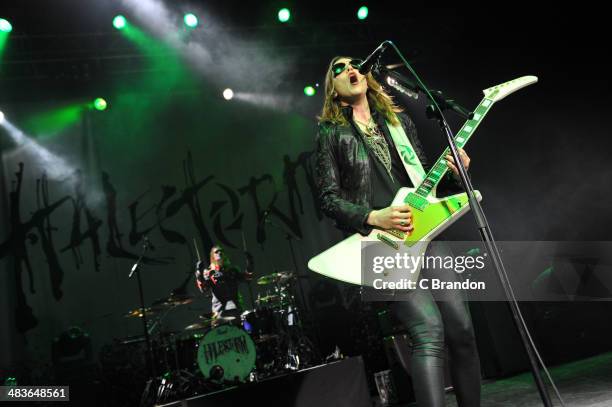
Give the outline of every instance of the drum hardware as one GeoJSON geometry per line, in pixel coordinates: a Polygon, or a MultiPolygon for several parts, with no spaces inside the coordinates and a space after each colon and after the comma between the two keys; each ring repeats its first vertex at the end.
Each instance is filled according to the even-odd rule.
{"type": "MultiPolygon", "coordinates": [[[[312,344],[302,331],[300,320],[292,285],[293,280],[291,272],[271,273],[261,280],[268,287],[264,296],[260,295],[256,308],[242,312],[236,319],[236,309],[221,315],[210,313],[198,315],[196,320],[181,331],[165,335],[161,329],[157,331],[154,343],[156,360],[160,366],[171,372],[187,371],[194,375],[217,385],[242,383],[297,370],[316,362],[316,353],[312,344]],[[231,355],[225,359],[222,354],[231,355]]],[[[169,311],[183,304],[169,299],[173,296],[155,301],[156,307],[169,311]]],[[[157,313],[158,317],[155,322],[160,324],[166,313],[157,313]]],[[[168,392],[171,387],[166,385],[163,391],[168,392]]]]}
{"type": "Polygon", "coordinates": [[[143,236],[143,242],[142,251],[135,263],[133,265],[128,276],[130,279],[135,273],[137,277],[137,282],[140,305],[141,312],[137,313],[141,317],[146,345],[147,345],[147,367],[150,373],[150,377],[156,377],[156,368],[153,355],[153,350],[149,333],[149,328],[147,322],[147,309],[144,302],[144,296],[141,275],[141,269],[140,267],[142,262],[145,257],[146,253],[152,246],[147,236],[143,236]]]}
{"type": "Polygon", "coordinates": [[[191,331],[196,330],[207,329],[211,327],[211,324],[206,322],[200,322],[192,324],[191,324],[185,327],[184,330],[191,331]]]}
{"type": "Polygon", "coordinates": [[[147,316],[152,316],[157,314],[161,312],[163,310],[156,308],[151,307],[141,308],[140,307],[129,311],[122,315],[127,318],[143,318],[145,311],[147,316]]]}
{"type": "Polygon", "coordinates": [[[170,307],[189,304],[193,302],[194,298],[193,296],[183,293],[177,294],[179,293],[171,293],[169,297],[161,298],[153,302],[153,307],[170,307]]]}
{"type": "Polygon", "coordinates": [[[145,341],[145,339],[143,335],[134,335],[136,336],[132,336],[121,338],[119,338],[115,339],[115,343],[119,345],[129,345],[134,344],[141,343],[145,341]]]}
{"type": "Polygon", "coordinates": [[[294,294],[295,290],[296,276],[292,271],[280,271],[263,276],[256,280],[259,286],[269,286],[264,294],[259,293],[255,309],[244,311],[241,316],[242,326],[251,335],[257,346],[257,360],[256,367],[257,379],[289,371],[293,371],[318,362],[314,347],[303,331],[299,315],[299,308],[294,294]]]}
{"type": "Polygon", "coordinates": [[[258,295],[258,296],[255,302],[257,306],[264,306],[269,305],[280,302],[280,298],[278,295],[270,294],[269,294],[264,296],[258,295]]]}
{"type": "Polygon", "coordinates": [[[189,325],[183,329],[189,331],[213,328],[222,325],[232,323],[238,319],[233,316],[209,316],[201,315],[199,321],[189,325]]]}
{"type": "Polygon", "coordinates": [[[212,386],[210,382],[206,382],[202,377],[189,370],[184,369],[175,371],[168,372],[159,377],[148,380],[141,398],[140,407],[148,407],[153,405],[169,403],[175,400],[184,399],[192,396],[196,394],[201,394],[216,390],[214,386],[212,386]]]}
{"type": "Polygon", "coordinates": [[[318,363],[317,352],[303,330],[300,317],[301,309],[297,304],[295,293],[299,281],[293,271],[279,271],[260,277],[255,283],[264,290],[253,304],[254,308],[238,314],[238,310],[219,315],[208,313],[195,316],[194,320],[181,331],[165,334],[161,328],[161,322],[170,310],[193,302],[194,298],[183,291],[173,291],[169,296],[156,300],[145,312],[147,316],[155,314],[158,328],[154,335],[155,358],[160,368],[165,367],[166,374],[152,379],[151,385],[157,400],[169,401],[196,392],[209,391],[214,388],[219,389],[225,386],[249,382],[303,368],[318,363]]]}
{"type": "Polygon", "coordinates": [[[257,285],[281,284],[286,284],[295,277],[294,273],[291,271],[279,271],[281,272],[276,272],[265,275],[257,279],[257,285]]]}
{"type": "MultiPolygon", "coordinates": [[[[186,294],[178,294],[176,289],[167,297],[163,297],[153,302],[150,307],[133,309],[123,315],[127,318],[146,318],[147,333],[150,350],[146,352],[148,358],[158,371],[177,371],[183,368],[193,369],[197,351],[196,340],[192,339],[196,335],[192,332],[188,332],[189,336],[184,334],[185,330],[177,332],[164,331],[162,323],[169,313],[183,305],[193,303],[193,297],[186,294]]],[[[210,324],[204,320],[196,322],[200,325],[193,324],[188,327],[188,331],[192,331],[209,328],[210,324]]],[[[127,338],[121,343],[126,344],[141,342],[147,342],[147,336],[142,335],[138,337],[127,338]]]]}

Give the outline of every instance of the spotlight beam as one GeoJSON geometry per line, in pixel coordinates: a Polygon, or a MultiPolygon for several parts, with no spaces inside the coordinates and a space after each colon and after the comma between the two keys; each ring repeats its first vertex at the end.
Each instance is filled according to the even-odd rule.
{"type": "Polygon", "coordinates": [[[39,165],[53,179],[65,179],[73,175],[76,169],[67,163],[63,158],[58,156],[47,149],[28,136],[4,117],[3,121],[0,121],[0,126],[6,129],[6,132],[16,145],[28,154],[30,154],[39,165]]]}
{"type": "MultiPolygon", "coordinates": [[[[296,62],[293,57],[289,58],[269,49],[267,45],[259,42],[256,38],[239,38],[227,31],[219,28],[221,24],[215,24],[214,16],[206,15],[206,31],[195,30],[188,36],[181,36],[185,32],[183,12],[179,14],[167,7],[167,3],[159,0],[120,0],[120,2],[139,25],[146,27],[148,32],[154,33],[155,37],[161,38],[179,53],[194,70],[198,74],[214,85],[221,83],[232,84],[236,89],[247,90],[254,95],[265,94],[279,90],[294,75],[296,62]],[[168,33],[177,33],[174,37],[168,33]]],[[[239,98],[240,92],[236,92],[233,99],[243,101],[255,105],[260,98],[239,98]]],[[[276,109],[276,102],[263,106],[276,109]]],[[[289,11],[290,20],[294,19],[289,11]]],[[[290,106],[282,106],[284,110],[290,106]]],[[[272,18],[276,17],[273,13],[272,18]]]]}
{"type": "Polygon", "coordinates": [[[9,35],[12,30],[12,26],[8,20],[0,18],[0,57],[2,57],[2,54],[4,50],[9,35]]]}

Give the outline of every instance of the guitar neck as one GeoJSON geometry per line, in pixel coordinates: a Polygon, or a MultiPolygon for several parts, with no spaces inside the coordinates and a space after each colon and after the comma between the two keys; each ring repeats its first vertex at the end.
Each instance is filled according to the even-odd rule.
{"type": "MultiPolygon", "coordinates": [[[[480,103],[474,111],[473,118],[466,121],[454,138],[457,148],[462,148],[464,147],[494,103],[490,97],[494,95],[489,95],[489,97],[484,97],[480,103]]],[[[450,148],[447,147],[426,175],[426,176],[415,192],[423,198],[427,197],[438,184],[448,169],[444,157],[450,153],[450,148]]]]}

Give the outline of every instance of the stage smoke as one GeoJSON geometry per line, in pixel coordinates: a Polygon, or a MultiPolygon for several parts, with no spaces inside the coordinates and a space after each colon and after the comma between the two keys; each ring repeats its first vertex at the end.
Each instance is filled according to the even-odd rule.
{"type": "Polygon", "coordinates": [[[292,96],[280,94],[248,93],[247,92],[234,92],[234,99],[250,103],[262,107],[284,112],[290,112],[295,103],[295,100],[292,96]]]}
{"type": "Polygon", "coordinates": [[[201,76],[213,83],[226,83],[236,90],[253,93],[274,93],[287,81],[290,73],[296,69],[290,59],[272,51],[272,48],[252,39],[240,39],[221,29],[218,21],[201,11],[193,11],[200,16],[205,16],[207,23],[205,29],[190,30],[188,37],[184,35],[183,14],[178,10],[171,10],[160,0],[122,0],[123,4],[128,8],[140,24],[179,51],[201,76]]]}
{"type": "Polygon", "coordinates": [[[64,180],[72,177],[75,172],[75,168],[67,163],[64,159],[56,155],[30,138],[5,118],[0,124],[1,127],[5,128],[7,133],[14,143],[35,161],[47,174],[50,179],[59,180],[64,180]]]}

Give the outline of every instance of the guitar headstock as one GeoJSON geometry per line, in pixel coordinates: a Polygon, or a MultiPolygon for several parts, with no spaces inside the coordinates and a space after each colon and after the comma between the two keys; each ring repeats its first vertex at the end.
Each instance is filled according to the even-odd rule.
{"type": "Polygon", "coordinates": [[[494,102],[501,100],[512,93],[525,87],[533,84],[537,82],[538,78],[535,76],[525,76],[485,89],[483,92],[486,98],[490,99],[494,102]]]}

